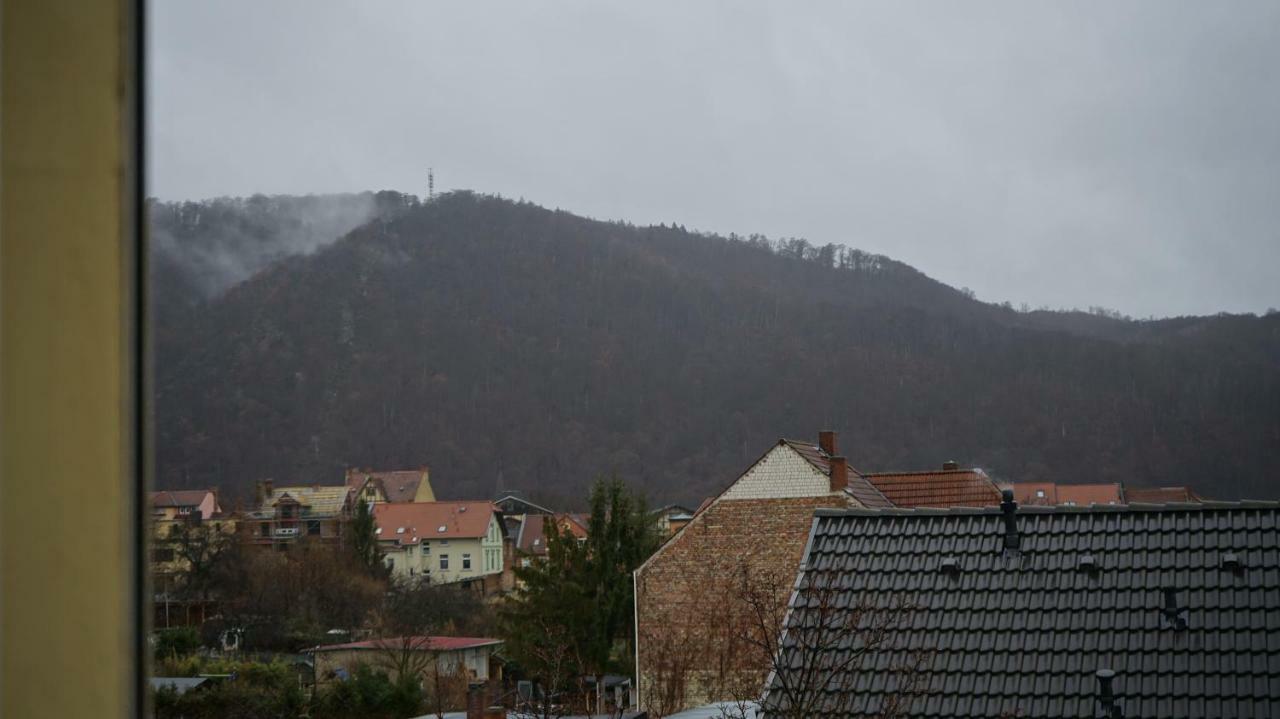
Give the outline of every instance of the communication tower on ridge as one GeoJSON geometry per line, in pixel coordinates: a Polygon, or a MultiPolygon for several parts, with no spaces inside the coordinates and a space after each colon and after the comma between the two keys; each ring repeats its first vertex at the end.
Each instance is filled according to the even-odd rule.
{"type": "Polygon", "coordinates": [[[428,200],[432,199],[434,195],[434,175],[433,168],[428,168],[428,200]]]}

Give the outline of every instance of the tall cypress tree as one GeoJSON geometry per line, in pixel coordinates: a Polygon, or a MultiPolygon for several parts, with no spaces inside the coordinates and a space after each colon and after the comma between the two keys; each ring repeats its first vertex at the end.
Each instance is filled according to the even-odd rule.
{"type": "Polygon", "coordinates": [[[366,500],[360,499],[351,525],[352,535],[352,551],[359,562],[372,576],[383,576],[386,572],[377,543],[376,528],[374,519],[370,505],[366,500]]]}
{"type": "Polygon", "coordinates": [[[598,687],[605,673],[618,672],[629,673],[633,668],[633,590],[631,574],[657,547],[658,533],[642,498],[628,491],[620,480],[598,480],[592,491],[587,540],[583,542],[548,519],[545,529],[548,550],[545,559],[515,570],[523,586],[502,611],[502,627],[508,651],[550,691],[561,690],[572,675],[594,676],[598,687]],[[564,667],[561,658],[572,658],[572,667],[564,667]]]}

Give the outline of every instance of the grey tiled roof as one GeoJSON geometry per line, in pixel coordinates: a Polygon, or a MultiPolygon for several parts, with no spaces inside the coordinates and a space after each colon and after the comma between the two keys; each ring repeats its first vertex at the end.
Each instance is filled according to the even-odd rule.
{"type": "MultiPolygon", "coordinates": [[[[1212,503],[1196,504],[1018,508],[1014,517],[1021,547],[1015,551],[1004,550],[1005,526],[1001,508],[901,510],[819,510],[802,572],[801,586],[831,586],[830,594],[798,592],[787,625],[789,646],[805,640],[804,625],[814,622],[816,596],[827,606],[866,607],[863,623],[896,617],[897,631],[844,671],[833,673],[818,716],[875,716],[903,676],[892,671],[918,650],[923,660],[905,716],[954,717],[983,716],[1100,717],[1098,669],[1114,670],[1113,690],[1124,717],[1280,717],[1280,503],[1212,503]],[[1165,616],[1166,589],[1175,590],[1173,619],[1165,616]],[[897,601],[910,608],[895,615],[884,609],[897,601]],[[1081,566],[1091,556],[1097,569],[1081,566]]],[[[844,638],[834,656],[845,658],[866,634],[844,638]]],[[[765,706],[782,701],[775,676],[765,706]]]]}

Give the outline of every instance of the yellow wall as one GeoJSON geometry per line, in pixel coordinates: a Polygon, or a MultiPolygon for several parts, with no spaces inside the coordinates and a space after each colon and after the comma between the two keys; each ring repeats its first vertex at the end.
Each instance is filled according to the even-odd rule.
{"type": "Polygon", "coordinates": [[[429,569],[431,581],[437,583],[452,583],[501,573],[503,569],[503,544],[496,518],[490,520],[488,534],[482,538],[455,538],[447,540],[424,540],[410,552],[408,547],[398,547],[391,542],[383,543],[384,556],[393,560],[393,574],[398,577],[423,576],[424,570],[429,569]],[[446,571],[440,570],[440,556],[448,554],[450,568],[446,571]],[[463,554],[469,554],[471,558],[471,570],[463,570],[463,554]],[[492,556],[497,562],[493,565],[486,565],[486,551],[493,552],[492,556]],[[409,568],[415,570],[410,576],[409,568]]]}
{"type": "Polygon", "coordinates": [[[137,571],[137,504],[134,457],[133,272],[134,261],[133,186],[133,3],[127,1],[3,0],[0,21],[0,347],[0,554],[4,591],[0,614],[0,714],[9,719],[32,717],[123,717],[135,714],[137,571]]]}
{"type": "Polygon", "coordinates": [[[426,502],[435,502],[436,500],[430,481],[429,473],[424,469],[422,480],[419,485],[413,501],[419,503],[426,502]]]}

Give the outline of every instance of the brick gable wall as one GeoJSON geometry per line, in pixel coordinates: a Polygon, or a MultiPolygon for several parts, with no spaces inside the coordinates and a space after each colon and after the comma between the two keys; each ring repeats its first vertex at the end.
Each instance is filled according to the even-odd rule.
{"type": "MultiPolygon", "coordinates": [[[[744,575],[776,590],[778,601],[787,601],[809,535],[814,509],[857,506],[847,495],[826,493],[820,496],[729,499],[741,485],[741,481],[697,517],[636,573],[638,667],[640,696],[643,707],[659,716],[685,708],[759,693],[767,673],[768,659],[742,637],[744,604],[737,590],[744,575]]],[[[768,470],[749,485],[755,494],[776,492],[772,486],[789,486],[790,479],[804,476],[785,456],[795,457],[804,467],[810,466],[789,450],[768,454],[767,460],[780,459],[766,468],[763,460],[744,476],[745,481],[758,469],[768,470]],[[765,481],[768,474],[779,478],[777,482],[765,481]]]]}

